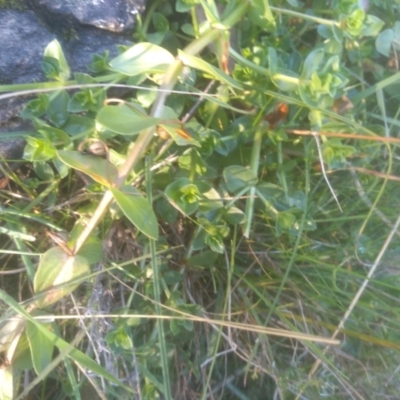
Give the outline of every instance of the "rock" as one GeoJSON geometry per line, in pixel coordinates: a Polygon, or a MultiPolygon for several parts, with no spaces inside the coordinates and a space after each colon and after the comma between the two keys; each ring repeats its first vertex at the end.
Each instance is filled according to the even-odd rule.
{"type": "MultiPolygon", "coordinates": [[[[86,67],[90,62],[94,54],[100,54],[108,50],[111,58],[117,55],[117,44],[132,45],[131,37],[137,13],[144,10],[144,0],[25,0],[26,10],[18,10],[0,9],[0,84],[16,84],[38,82],[43,82],[47,80],[41,68],[44,49],[52,40],[57,39],[61,44],[66,58],[72,72],[89,72],[86,67]]],[[[27,129],[26,122],[18,118],[19,112],[27,98],[16,101],[8,99],[0,100],[0,110],[7,110],[7,112],[0,111],[0,157],[7,157],[16,158],[21,157],[22,140],[2,140],[1,136],[3,132],[21,131],[27,129]],[[12,151],[13,142],[15,146],[15,152],[12,151]]]]}
{"type": "Polygon", "coordinates": [[[115,32],[122,32],[133,29],[135,21],[135,16],[138,12],[143,10],[143,1],[123,0],[94,0],[90,1],[84,0],[27,0],[28,6],[34,10],[39,10],[48,21],[58,21],[68,19],[72,24],[90,25],[102,29],[115,32]]]}
{"type": "Polygon", "coordinates": [[[44,28],[34,13],[30,11],[25,12],[8,10],[0,10],[0,37],[2,38],[0,42],[0,83],[3,84],[32,82],[46,79],[41,69],[41,64],[44,48],[53,40],[55,36],[44,28]]]}

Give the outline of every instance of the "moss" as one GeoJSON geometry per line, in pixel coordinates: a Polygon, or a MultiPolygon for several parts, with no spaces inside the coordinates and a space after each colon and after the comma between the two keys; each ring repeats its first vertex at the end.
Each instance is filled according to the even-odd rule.
{"type": "Polygon", "coordinates": [[[27,8],[26,1],[24,0],[0,0],[0,9],[4,9],[21,10],[26,10],[27,8]]]}

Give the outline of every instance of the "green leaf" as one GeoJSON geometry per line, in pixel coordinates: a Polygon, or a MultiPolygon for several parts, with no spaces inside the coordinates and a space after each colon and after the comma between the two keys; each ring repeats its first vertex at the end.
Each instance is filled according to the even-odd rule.
{"type": "Polygon", "coordinates": [[[171,332],[175,336],[180,333],[180,328],[179,324],[177,320],[172,319],[169,324],[171,332]]]}
{"type": "Polygon", "coordinates": [[[199,200],[201,196],[198,188],[192,181],[187,178],[180,178],[167,186],[165,193],[168,198],[173,206],[183,213],[187,215],[193,214],[198,209],[199,205],[199,200]]]}
{"type": "Polygon", "coordinates": [[[245,215],[243,211],[236,207],[231,207],[223,213],[223,219],[230,224],[234,225],[243,223],[245,220],[245,215]]]}
{"type": "Polygon", "coordinates": [[[55,39],[47,46],[44,52],[44,58],[52,58],[58,61],[58,67],[57,69],[55,79],[65,82],[70,78],[70,69],[68,64],[65,58],[63,51],[59,42],[55,39]]]}
{"type": "Polygon", "coordinates": [[[216,260],[219,254],[215,252],[210,250],[205,250],[207,251],[202,252],[191,257],[186,260],[187,264],[188,265],[195,268],[209,268],[213,265],[216,260]]]}
{"type": "Polygon", "coordinates": [[[258,180],[257,176],[249,169],[241,166],[230,166],[224,169],[223,175],[229,191],[233,193],[236,193],[247,187],[249,188],[257,184],[258,180]]]}
{"type": "Polygon", "coordinates": [[[21,118],[27,119],[33,117],[39,117],[44,114],[49,106],[49,97],[48,95],[43,93],[39,93],[38,97],[35,99],[29,101],[20,114],[21,118]]]}
{"type": "Polygon", "coordinates": [[[276,223],[276,231],[278,236],[282,234],[283,232],[293,228],[295,223],[296,223],[296,216],[289,210],[287,211],[283,211],[278,213],[276,223]]]}
{"type": "Polygon", "coordinates": [[[46,111],[46,116],[52,123],[58,127],[61,127],[66,121],[69,115],[68,108],[68,104],[70,99],[69,94],[64,90],[63,90],[52,93],[49,98],[49,104],[46,111]]]}
{"type": "Polygon", "coordinates": [[[221,70],[208,63],[202,59],[191,55],[187,54],[180,50],[178,50],[178,57],[186,66],[194,68],[202,71],[210,75],[214,79],[227,84],[232,87],[239,89],[243,89],[242,85],[237,81],[221,70]]]}
{"type": "Polygon", "coordinates": [[[268,50],[268,64],[269,72],[271,76],[275,75],[278,71],[278,57],[275,48],[271,47],[269,47],[268,50]]]}
{"type": "Polygon", "coordinates": [[[80,135],[83,137],[91,136],[95,129],[95,121],[91,118],[81,116],[77,115],[71,115],[71,113],[62,128],[66,132],[71,136],[80,135]]]}
{"type": "Polygon", "coordinates": [[[362,34],[364,36],[368,36],[373,37],[377,35],[384,25],[385,24],[382,20],[377,17],[373,15],[367,15],[363,25],[362,34]]]}
{"type": "Polygon", "coordinates": [[[38,139],[40,138],[26,137],[27,145],[25,146],[24,155],[24,159],[31,161],[46,161],[52,159],[56,155],[56,151],[51,142],[48,140],[38,139]]]}
{"type": "Polygon", "coordinates": [[[361,35],[364,26],[365,12],[359,8],[355,8],[350,15],[347,14],[342,16],[341,21],[341,25],[342,29],[352,36],[357,37],[361,35]]]}
{"type": "Polygon", "coordinates": [[[89,265],[87,261],[84,257],[78,255],[73,257],[69,255],[59,247],[55,247],[48,250],[41,258],[38,269],[34,278],[34,287],[35,295],[47,291],[45,296],[38,301],[39,307],[47,306],[59,300],[73,291],[80,283],[68,283],[71,281],[83,277],[89,273],[89,265]]]}
{"type": "Polygon", "coordinates": [[[34,165],[34,170],[37,176],[42,180],[53,180],[54,178],[54,172],[53,170],[48,163],[44,162],[35,162],[34,165]]]}
{"type": "Polygon", "coordinates": [[[143,74],[160,73],[165,72],[170,65],[174,62],[174,56],[169,52],[163,48],[153,44],[144,42],[135,45],[112,60],[110,63],[111,68],[116,71],[127,75],[132,76],[143,74]]]}
{"type": "Polygon", "coordinates": [[[319,35],[326,39],[330,39],[333,35],[333,28],[330,26],[324,24],[320,24],[317,28],[317,33],[318,31],[319,35]]]}
{"type": "Polygon", "coordinates": [[[302,72],[301,77],[303,79],[310,79],[314,71],[317,71],[324,58],[324,49],[319,48],[321,49],[316,49],[311,52],[307,57],[304,63],[302,72]]]}
{"type": "Polygon", "coordinates": [[[103,256],[102,243],[97,237],[92,235],[85,242],[81,249],[79,250],[78,255],[79,255],[85,258],[90,265],[92,265],[98,262],[100,262],[103,256]]]}
{"type": "Polygon", "coordinates": [[[165,32],[169,30],[169,23],[166,17],[160,13],[156,12],[155,11],[152,15],[152,21],[156,31],[161,32],[165,32]]]}
{"type": "Polygon", "coordinates": [[[70,138],[68,134],[62,130],[51,126],[38,119],[33,118],[34,125],[37,131],[53,146],[66,145],[70,142],[70,138]]]}
{"type": "Polygon", "coordinates": [[[199,198],[199,210],[204,213],[219,209],[223,207],[223,202],[220,195],[217,190],[207,183],[203,182],[197,182],[197,186],[200,190],[201,194],[199,198]]]}
{"type": "Polygon", "coordinates": [[[375,44],[375,46],[378,52],[387,57],[389,57],[391,52],[392,46],[392,42],[395,38],[395,34],[393,30],[391,29],[386,29],[380,33],[376,39],[375,44]]]}
{"type": "Polygon", "coordinates": [[[270,9],[268,0],[251,0],[252,6],[257,14],[257,15],[261,20],[265,20],[271,23],[275,24],[275,22],[272,13],[270,9]]]}
{"type": "MultiPolygon", "coordinates": [[[[46,367],[51,363],[54,347],[53,343],[48,339],[36,325],[29,321],[26,321],[26,332],[27,338],[29,342],[30,351],[34,369],[37,375],[43,372],[46,367]]],[[[49,324],[41,323],[44,328],[48,329],[51,325],[49,324]]]]}
{"type": "Polygon", "coordinates": [[[96,181],[103,185],[108,187],[114,183],[118,176],[118,169],[106,159],[99,157],[70,150],[61,150],[57,152],[58,158],[67,165],[86,174],[96,181]]]}
{"type": "Polygon", "coordinates": [[[158,124],[162,120],[158,118],[150,117],[146,115],[140,115],[134,112],[131,108],[126,105],[121,105],[119,106],[104,106],[98,113],[96,119],[97,122],[106,128],[114,132],[124,135],[136,135],[142,131],[158,124]]]}
{"type": "Polygon", "coordinates": [[[110,189],[117,203],[126,217],[128,218],[137,229],[150,238],[156,240],[158,239],[158,223],[154,212],[150,204],[141,194],[137,189],[130,187],[124,188],[125,192],[119,190],[111,187],[110,189]]]}

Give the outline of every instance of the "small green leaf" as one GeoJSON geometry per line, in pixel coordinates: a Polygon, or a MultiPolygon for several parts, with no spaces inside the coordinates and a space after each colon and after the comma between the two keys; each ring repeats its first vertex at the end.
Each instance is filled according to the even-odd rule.
{"type": "Polygon", "coordinates": [[[179,324],[177,320],[172,319],[170,322],[169,327],[170,325],[170,329],[173,335],[175,336],[180,333],[180,328],[179,324]]]}
{"type": "Polygon", "coordinates": [[[42,292],[47,291],[43,298],[42,296],[38,302],[40,307],[47,306],[59,300],[73,291],[80,283],[68,283],[74,279],[83,277],[89,273],[89,265],[86,259],[81,256],[70,256],[59,247],[55,247],[48,250],[42,257],[40,261],[39,266],[34,278],[34,290],[36,295],[42,292]],[[52,288],[54,289],[46,291],[52,288]]]}
{"type": "Polygon", "coordinates": [[[110,63],[111,68],[116,71],[127,75],[132,76],[143,74],[158,73],[165,72],[170,65],[174,62],[174,56],[169,52],[163,48],[153,44],[144,42],[135,45],[112,60],[110,63]]]}
{"type": "Polygon", "coordinates": [[[254,173],[250,169],[240,166],[230,166],[224,169],[223,175],[229,191],[233,193],[236,193],[247,187],[249,188],[257,184],[258,179],[254,173]]]}
{"type": "Polygon", "coordinates": [[[124,135],[136,135],[142,131],[158,124],[162,119],[136,114],[131,108],[126,105],[121,105],[119,106],[104,106],[98,113],[96,119],[97,122],[106,128],[114,132],[124,135]]]}
{"type": "Polygon", "coordinates": [[[223,213],[223,219],[229,223],[230,224],[234,225],[243,223],[245,220],[245,215],[243,211],[236,207],[231,207],[223,213]]]}
{"type": "Polygon", "coordinates": [[[90,137],[93,132],[94,132],[95,128],[95,121],[91,118],[71,114],[62,128],[66,132],[71,136],[80,135],[83,137],[90,137]]]}
{"type": "Polygon", "coordinates": [[[99,157],[81,153],[76,151],[66,150],[61,150],[57,152],[59,159],[67,165],[88,175],[97,182],[105,186],[110,186],[115,182],[118,176],[118,169],[106,159],[99,157]]]}
{"type": "Polygon", "coordinates": [[[156,12],[155,11],[152,15],[152,21],[156,31],[161,32],[165,32],[169,30],[169,23],[166,17],[160,13],[156,12]]]}
{"type": "Polygon", "coordinates": [[[54,172],[53,170],[48,163],[44,162],[35,162],[34,165],[34,170],[37,176],[42,180],[50,180],[54,179],[54,172]]]}
{"type": "Polygon", "coordinates": [[[171,202],[173,206],[183,213],[187,215],[193,214],[197,210],[199,206],[199,202],[200,192],[196,185],[187,178],[180,178],[166,187],[165,193],[171,202]]]}
{"type": "Polygon", "coordinates": [[[25,146],[24,155],[24,159],[31,161],[46,161],[52,159],[56,154],[56,150],[53,146],[49,140],[38,139],[40,138],[26,137],[27,145],[25,146]]]}
{"type": "Polygon", "coordinates": [[[376,39],[375,44],[377,51],[383,55],[387,57],[389,57],[391,52],[392,46],[392,42],[395,38],[395,34],[393,30],[391,29],[386,29],[380,33],[376,39]]]}
{"type": "Polygon", "coordinates": [[[62,130],[51,126],[38,119],[33,118],[34,125],[37,131],[52,145],[57,146],[62,145],[66,145],[70,142],[70,138],[68,134],[62,130]]]}
{"type": "Polygon", "coordinates": [[[361,35],[364,26],[365,12],[359,8],[355,8],[350,15],[347,14],[342,16],[341,21],[340,20],[342,29],[352,36],[357,37],[361,35]]]}
{"type": "Polygon", "coordinates": [[[319,35],[326,39],[330,39],[333,35],[333,28],[324,24],[320,24],[317,28],[317,33],[318,31],[319,35]]]}
{"type": "Polygon", "coordinates": [[[292,229],[296,221],[296,216],[289,210],[287,211],[283,211],[278,213],[276,223],[276,230],[278,235],[279,235],[284,231],[288,231],[286,230],[292,229]]]}
{"type": "Polygon", "coordinates": [[[48,94],[40,93],[36,99],[30,100],[20,114],[21,118],[27,119],[33,117],[39,117],[43,115],[46,111],[49,106],[49,98],[48,94]]]}
{"type": "Polygon", "coordinates": [[[68,64],[66,60],[61,46],[59,42],[55,39],[47,46],[44,52],[44,57],[52,58],[57,60],[58,64],[55,79],[59,80],[64,82],[68,80],[70,76],[70,69],[68,64]]]}
{"type": "Polygon", "coordinates": [[[324,58],[324,49],[320,48],[321,49],[316,49],[314,50],[309,54],[304,62],[303,70],[302,71],[301,78],[306,79],[310,79],[314,71],[317,71],[324,58]]]}
{"type": "Polygon", "coordinates": [[[364,24],[362,31],[362,35],[364,36],[368,36],[373,37],[377,35],[384,25],[383,21],[377,17],[373,15],[367,15],[364,24]]]}
{"type": "Polygon", "coordinates": [[[141,194],[138,190],[132,187],[126,188],[127,193],[111,187],[110,189],[117,203],[125,215],[137,229],[150,238],[156,240],[158,239],[158,223],[154,211],[149,203],[141,194]]]}
{"type": "Polygon", "coordinates": [[[69,115],[68,108],[68,104],[70,99],[69,94],[64,90],[63,90],[52,93],[49,98],[49,104],[46,111],[46,116],[52,123],[58,127],[61,127],[66,121],[69,115]]]}
{"type": "Polygon", "coordinates": [[[215,252],[210,250],[205,250],[207,251],[202,252],[191,257],[186,260],[188,265],[192,267],[199,268],[208,268],[212,267],[218,256],[218,253],[215,252]]]}

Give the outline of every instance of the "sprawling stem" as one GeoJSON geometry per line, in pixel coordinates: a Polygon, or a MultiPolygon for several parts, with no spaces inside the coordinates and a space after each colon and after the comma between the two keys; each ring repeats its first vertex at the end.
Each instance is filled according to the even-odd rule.
{"type": "MultiPolygon", "coordinates": [[[[120,168],[118,177],[115,185],[117,188],[122,186],[126,178],[134,166],[144,153],[152,138],[155,131],[155,126],[142,132],[137,139],[133,148],[128,155],[124,165],[120,168]]],[[[165,74],[163,83],[159,89],[164,89],[159,92],[151,111],[150,116],[155,117],[161,116],[165,101],[170,92],[173,88],[182,70],[183,64],[178,58],[171,65],[165,74]]],[[[91,219],[77,240],[75,245],[74,252],[76,254],[85,242],[94,228],[99,222],[113,199],[111,192],[107,191],[94,213],[91,219]]],[[[195,55],[199,53],[208,45],[218,38],[219,33],[219,29],[211,27],[200,37],[192,42],[184,49],[184,53],[191,55],[195,55]]],[[[242,1],[235,9],[222,23],[225,27],[229,28],[239,21],[247,9],[248,1],[242,1]]]]}

